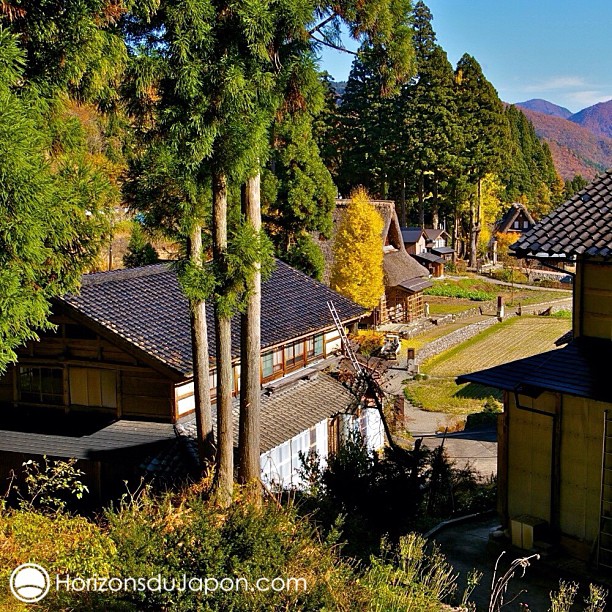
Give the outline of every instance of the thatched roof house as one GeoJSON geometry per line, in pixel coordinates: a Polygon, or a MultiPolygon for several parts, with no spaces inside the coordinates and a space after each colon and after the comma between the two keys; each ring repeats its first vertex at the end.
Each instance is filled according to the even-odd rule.
{"type": "MultiPolygon", "coordinates": [[[[388,322],[409,322],[423,316],[423,305],[422,290],[432,284],[429,280],[429,271],[409,255],[405,248],[399,221],[393,201],[383,200],[375,200],[370,202],[377,209],[383,220],[382,238],[384,255],[383,264],[385,283],[385,295],[381,297],[381,302],[372,315],[371,323],[376,325],[388,322]]],[[[318,237],[316,240],[323,252],[326,264],[324,275],[325,282],[329,283],[330,273],[333,262],[333,247],[336,231],[347,210],[350,200],[338,199],[333,215],[333,228],[331,237],[327,240],[318,237]]]]}

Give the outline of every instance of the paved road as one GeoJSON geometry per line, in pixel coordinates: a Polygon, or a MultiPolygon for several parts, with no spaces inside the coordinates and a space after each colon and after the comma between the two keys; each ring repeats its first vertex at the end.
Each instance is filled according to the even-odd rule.
{"type": "MultiPolygon", "coordinates": [[[[490,541],[489,534],[499,526],[497,518],[484,518],[448,527],[440,531],[434,537],[449,562],[459,574],[458,581],[460,592],[464,590],[468,573],[474,568],[484,575],[469,601],[476,603],[478,611],[488,610],[492,579],[496,561],[505,548],[509,549],[501,557],[497,576],[503,575],[514,559],[529,555],[529,553],[511,549],[490,541]]],[[[508,585],[508,589],[504,599],[506,603],[511,602],[502,610],[515,611],[526,610],[520,604],[526,604],[531,612],[544,612],[550,608],[549,592],[558,590],[560,574],[546,566],[543,560],[534,560],[526,569],[524,578],[520,569],[508,585]]],[[[586,589],[583,583],[579,601],[585,595],[586,589]]]]}

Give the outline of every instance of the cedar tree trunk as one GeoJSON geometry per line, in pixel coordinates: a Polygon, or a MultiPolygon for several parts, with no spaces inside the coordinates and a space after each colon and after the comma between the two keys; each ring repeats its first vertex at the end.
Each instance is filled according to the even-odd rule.
{"type": "MultiPolygon", "coordinates": [[[[259,481],[260,475],[260,392],[261,301],[261,275],[258,263],[252,279],[251,291],[247,301],[246,310],[241,316],[241,368],[238,479],[241,484],[259,481]]],[[[261,231],[260,180],[260,172],[255,176],[248,179],[243,191],[242,210],[247,223],[252,225],[256,232],[261,231]]],[[[261,493],[259,486],[256,492],[261,493]]]]}
{"type": "MultiPolygon", "coordinates": [[[[233,440],[232,395],[233,386],[231,340],[231,317],[216,304],[215,310],[216,357],[217,379],[217,441],[218,445],[217,456],[216,490],[219,502],[224,506],[228,506],[231,502],[233,490],[233,440]]],[[[225,261],[228,241],[227,222],[227,177],[221,172],[215,172],[213,178],[213,256],[221,272],[225,272],[226,265],[225,261]]]]}
{"type": "MultiPolygon", "coordinates": [[[[190,318],[191,326],[192,352],[196,422],[198,447],[201,465],[214,460],[215,449],[212,422],[209,373],[209,357],[206,312],[206,306],[203,300],[194,300],[191,304],[190,318]]],[[[197,222],[191,233],[189,241],[189,256],[192,263],[198,267],[203,267],[202,252],[202,226],[197,222]]]]}

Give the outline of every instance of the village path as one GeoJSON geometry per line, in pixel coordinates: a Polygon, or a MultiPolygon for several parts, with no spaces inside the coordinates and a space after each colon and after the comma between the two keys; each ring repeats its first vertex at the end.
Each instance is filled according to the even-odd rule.
{"type": "MultiPolygon", "coordinates": [[[[497,285],[501,285],[509,287],[513,287],[516,289],[523,289],[539,291],[544,291],[556,293],[563,293],[571,295],[572,291],[571,284],[569,289],[561,288],[551,288],[547,287],[545,288],[540,286],[516,283],[511,283],[492,278],[478,273],[478,278],[486,282],[497,285]]],[[[465,277],[447,277],[459,280],[465,277]]]]}

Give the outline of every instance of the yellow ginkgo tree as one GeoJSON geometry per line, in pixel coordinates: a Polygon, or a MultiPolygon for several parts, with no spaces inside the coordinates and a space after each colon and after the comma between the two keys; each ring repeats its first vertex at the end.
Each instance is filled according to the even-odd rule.
{"type": "Polygon", "coordinates": [[[383,254],[382,234],[383,218],[371,203],[365,189],[354,191],[337,231],[334,246],[334,257],[330,282],[332,288],[346,297],[367,308],[376,308],[384,291],[383,254]]]}

